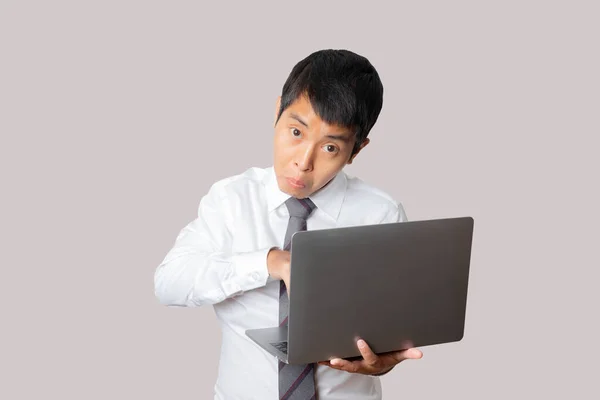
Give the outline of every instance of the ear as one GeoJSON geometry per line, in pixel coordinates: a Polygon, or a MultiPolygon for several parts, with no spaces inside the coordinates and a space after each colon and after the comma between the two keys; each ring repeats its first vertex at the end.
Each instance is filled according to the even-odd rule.
{"type": "Polygon", "coordinates": [[[365,139],[354,155],[352,155],[352,156],[347,163],[348,164],[352,164],[353,161],[355,157],[359,154],[361,150],[369,144],[370,140],[369,138],[365,138],[365,139]]]}
{"type": "Polygon", "coordinates": [[[278,96],[276,102],[276,104],[274,116],[274,126],[276,125],[277,121],[277,117],[278,115],[281,102],[281,96],[278,96]]]}

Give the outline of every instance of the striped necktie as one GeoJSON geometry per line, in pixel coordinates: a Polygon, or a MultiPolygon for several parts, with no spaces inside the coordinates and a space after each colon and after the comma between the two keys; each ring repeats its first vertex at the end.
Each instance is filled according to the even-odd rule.
{"type": "MultiPolygon", "coordinates": [[[[300,365],[289,365],[279,360],[279,399],[284,400],[309,400],[315,398],[314,373],[314,364],[300,365]]],[[[290,216],[284,242],[284,250],[291,251],[291,239],[293,234],[298,231],[304,231],[307,227],[307,219],[316,206],[309,198],[301,199],[292,197],[285,202],[289,212],[290,216]]],[[[280,280],[280,285],[279,308],[279,317],[280,327],[287,324],[289,301],[284,281],[280,280]]]]}

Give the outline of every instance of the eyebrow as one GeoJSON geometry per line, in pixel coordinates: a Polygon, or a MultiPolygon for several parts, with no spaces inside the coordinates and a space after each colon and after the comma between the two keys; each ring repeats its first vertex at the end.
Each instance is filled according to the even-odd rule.
{"type": "MultiPolygon", "coordinates": [[[[346,135],[338,135],[330,134],[325,136],[327,137],[327,138],[340,141],[347,143],[351,141],[351,137],[349,137],[346,135]]],[[[296,120],[303,125],[308,128],[308,124],[297,115],[294,113],[290,113],[290,117],[296,120]]]]}
{"type": "Polygon", "coordinates": [[[290,117],[296,120],[306,127],[308,128],[308,124],[297,115],[294,113],[290,113],[290,117]]]}

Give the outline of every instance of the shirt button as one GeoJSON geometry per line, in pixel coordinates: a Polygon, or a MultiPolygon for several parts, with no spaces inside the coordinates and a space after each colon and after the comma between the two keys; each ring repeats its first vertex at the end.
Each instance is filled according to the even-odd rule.
{"type": "Polygon", "coordinates": [[[252,279],[256,281],[257,280],[259,279],[259,274],[257,272],[253,272],[251,275],[252,279]]]}

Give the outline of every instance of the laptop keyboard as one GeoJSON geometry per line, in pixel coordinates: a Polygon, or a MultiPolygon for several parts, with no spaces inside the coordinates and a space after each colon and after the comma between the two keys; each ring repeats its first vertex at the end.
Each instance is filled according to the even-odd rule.
{"type": "Polygon", "coordinates": [[[286,341],[283,342],[271,343],[270,344],[285,354],[287,354],[287,348],[288,342],[286,341]]]}

